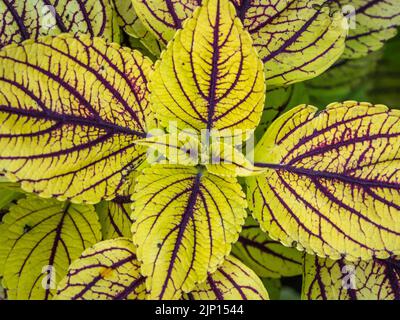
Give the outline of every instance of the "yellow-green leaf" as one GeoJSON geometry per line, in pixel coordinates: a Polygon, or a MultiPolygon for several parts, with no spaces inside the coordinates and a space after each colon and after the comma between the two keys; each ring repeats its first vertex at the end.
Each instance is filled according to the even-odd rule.
{"type": "Polygon", "coordinates": [[[174,1],[168,0],[167,1],[161,0],[132,0],[136,13],[146,28],[151,31],[154,35],[165,47],[173,37],[177,31],[183,27],[183,23],[187,18],[191,17],[194,10],[201,4],[202,0],[191,0],[193,1],[183,0],[174,1]]]}
{"type": "Polygon", "coordinates": [[[111,0],[88,0],[84,1],[76,0],[28,0],[20,1],[0,0],[0,48],[11,43],[20,43],[25,40],[30,39],[36,39],[41,36],[50,35],[56,35],[60,33],[83,34],[87,34],[92,37],[101,37],[108,41],[119,41],[120,32],[112,5],[111,0]]]}
{"type": "Polygon", "coordinates": [[[18,183],[12,182],[11,182],[5,177],[3,173],[0,173],[0,188],[9,190],[18,191],[22,192],[18,183]]]}
{"type": "Polygon", "coordinates": [[[138,248],[137,253],[139,260],[143,263],[141,268],[143,276],[147,277],[146,283],[152,299],[180,299],[182,291],[188,292],[194,289],[196,284],[205,281],[208,273],[216,270],[222,263],[231,250],[231,244],[236,240],[244,222],[246,202],[240,186],[234,178],[225,178],[216,176],[206,172],[200,168],[165,165],[158,165],[144,170],[137,180],[136,192],[133,196],[134,204],[133,217],[135,221],[132,229],[134,242],[138,248]]]}
{"type": "Polygon", "coordinates": [[[274,86],[282,86],[316,77],[327,69],[342,55],[344,48],[344,43],[347,33],[346,24],[338,6],[331,2],[327,5],[326,0],[313,0],[280,1],[262,0],[253,8],[249,8],[244,15],[244,25],[249,31],[254,41],[254,45],[258,51],[265,66],[265,77],[267,84],[274,86]]]}
{"type": "Polygon", "coordinates": [[[303,253],[293,248],[289,248],[284,246],[278,242],[271,240],[266,233],[261,230],[256,222],[253,218],[249,217],[246,222],[240,235],[238,240],[232,248],[232,253],[254,271],[259,277],[278,278],[283,276],[287,277],[300,275],[302,272],[303,253]]]}
{"type": "Polygon", "coordinates": [[[2,216],[2,211],[8,208],[9,204],[16,200],[17,200],[24,196],[24,194],[23,193],[16,190],[11,189],[2,187],[0,183],[0,221],[2,216]]]}
{"type": "Polygon", "coordinates": [[[44,197],[56,197],[61,200],[70,199],[74,202],[83,202],[96,203],[103,199],[109,200],[122,193],[127,187],[127,175],[144,161],[145,149],[134,144],[137,139],[146,136],[146,122],[150,121],[151,112],[148,106],[147,75],[152,68],[151,61],[144,57],[138,52],[112,44],[107,44],[100,38],[91,39],[84,37],[74,38],[70,35],[62,35],[55,38],[50,37],[40,38],[37,42],[29,41],[20,46],[12,45],[5,47],[0,53],[0,171],[4,170],[10,180],[20,182],[24,190],[37,193],[44,197]]]}
{"type": "Polygon", "coordinates": [[[175,164],[193,166],[200,164],[200,154],[202,151],[202,146],[196,135],[191,135],[182,131],[178,133],[156,135],[136,141],[137,145],[142,145],[148,147],[146,161],[150,164],[175,164]]]}
{"type": "MultiPolygon", "coordinates": [[[[7,242],[8,237],[7,233],[8,229],[8,224],[6,224],[3,220],[2,222],[3,216],[3,214],[1,214],[0,225],[0,284],[2,283],[1,279],[4,273],[4,268],[6,259],[8,254],[10,250],[10,246],[11,244],[7,242]]],[[[8,211],[7,209],[6,214],[8,211]]]]}
{"type": "Polygon", "coordinates": [[[1,283],[1,277],[0,279],[0,301],[2,300],[6,300],[7,295],[6,292],[1,283]]]}
{"type": "Polygon", "coordinates": [[[206,165],[207,171],[211,173],[216,175],[229,177],[242,176],[249,176],[258,175],[264,172],[266,169],[254,166],[252,162],[239,150],[235,147],[230,144],[224,143],[219,142],[221,141],[216,141],[210,145],[210,150],[208,151],[209,159],[206,165]]]}
{"type": "Polygon", "coordinates": [[[118,238],[101,242],[84,251],[79,259],[73,262],[69,269],[66,277],[60,282],[55,299],[58,300],[124,300],[145,299],[146,294],[145,279],[140,274],[140,266],[136,258],[135,247],[130,239],[122,238],[118,238]]]}
{"type": "Polygon", "coordinates": [[[114,239],[120,237],[131,237],[131,231],[132,221],[130,217],[132,212],[131,208],[132,204],[128,196],[127,200],[125,196],[111,201],[102,202],[96,206],[96,210],[99,216],[102,228],[103,240],[114,239]]]}
{"type": "MultiPolygon", "coordinates": [[[[273,1],[269,0],[247,1],[231,0],[235,7],[237,15],[241,20],[245,28],[250,34],[265,66],[265,77],[268,85],[280,86],[312,78],[323,72],[338,59],[343,52],[345,38],[347,34],[346,24],[337,3],[320,0],[273,1]]],[[[134,6],[139,17],[147,27],[165,45],[172,39],[176,31],[185,25],[185,19],[189,18],[199,4],[207,5],[207,1],[193,0],[164,1],[160,0],[133,0],[134,6]]],[[[213,1],[208,1],[209,5],[216,6],[213,1]]],[[[222,0],[222,4],[228,0],[222,0]]]]}
{"type": "Polygon", "coordinates": [[[236,16],[234,6],[227,0],[209,0],[195,12],[193,17],[185,22],[185,27],[179,32],[161,56],[161,60],[157,63],[149,85],[151,93],[151,106],[163,126],[170,127],[176,125],[180,129],[210,130],[214,129],[222,131],[221,135],[232,135],[234,129],[243,130],[253,130],[259,122],[264,102],[265,88],[261,62],[253,46],[249,34],[244,30],[240,21],[236,16]]]}
{"type": "Polygon", "coordinates": [[[4,222],[7,227],[0,246],[6,246],[9,250],[5,257],[3,283],[10,299],[48,299],[52,297],[55,291],[56,283],[64,277],[71,262],[81,254],[83,250],[101,240],[100,224],[92,205],[78,205],[33,197],[19,200],[17,205],[12,206],[9,213],[4,217],[4,222]]]}
{"type": "Polygon", "coordinates": [[[150,137],[145,139],[138,140],[137,144],[148,146],[147,161],[153,164],[176,164],[190,166],[204,165],[208,172],[216,175],[229,177],[257,175],[266,170],[263,168],[255,167],[251,161],[235,146],[234,142],[239,139],[241,145],[241,136],[236,137],[236,139],[230,139],[215,137],[210,138],[202,143],[196,135],[192,135],[182,132],[174,134],[168,134],[150,137]]]}
{"type": "Polygon", "coordinates": [[[317,257],[308,254],[305,258],[303,281],[302,299],[313,300],[400,300],[400,261],[395,259],[383,260],[376,259],[368,261],[348,262],[342,259],[336,261],[317,257]]]}
{"type": "Polygon", "coordinates": [[[253,214],[272,239],[277,240],[288,246],[295,246],[308,252],[335,259],[344,257],[348,260],[384,258],[400,253],[400,110],[389,110],[386,106],[349,102],[331,104],[324,111],[318,112],[316,107],[301,105],[286,113],[272,124],[256,148],[255,155],[255,164],[269,169],[263,176],[248,178],[248,199],[253,214]]]}
{"type": "Polygon", "coordinates": [[[271,123],[275,120],[280,116],[294,107],[300,104],[304,103],[308,103],[309,99],[309,93],[303,84],[299,83],[286,87],[282,87],[270,89],[267,88],[265,104],[261,120],[258,126],[255,131],[255,137],[256,141],[260,140],[271,123]]]}
{"type": "Polygon", "coordinates": [[[254,272],[234,257],[228,257],[225,261],[222,266],[217,269],[214,273],[208,275],[206,281],[196,287],[196,289],[189,293],[184,295],[184,299],[199,300],[269,300],[268,294],[262,282],[254,272]]]}
{"type": "Polygon", "coordinates": [[[146,28],[138,17],[134,9],[133,4],[131,0],[112,0],[114,5],[118,20],[118,23],[128,35],[134,38],[139,40],[142,45],[152,54],[157,57],[160,55],[162,48],[160,44],[152,33],[146,29],[146,28]]]}
{"type": "Polygon", "coordinates": [[[397,32],[397,27],[400,26],[400,2],[396,0],[338,0],[348,20],[349,28],[349,34],[346,40],[346,48],[342,58],[349,59],[359,58],[368,55],[370,52],[378,50],[384,45],[385,41],[395,36],[397,32]]]}

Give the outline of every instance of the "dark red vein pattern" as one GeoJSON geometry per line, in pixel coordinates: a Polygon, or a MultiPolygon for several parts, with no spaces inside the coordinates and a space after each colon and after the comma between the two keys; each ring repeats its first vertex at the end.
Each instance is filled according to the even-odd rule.
{"type": "Polygon", "coordinates": [[[290,246],[295,246],[308,252],[335,258],[345,257],[349,260],[374,257],[385,258],[398,254],[400,250],[400,117],[398,110],[389,110],[384,106],[373,106],[365,103],[348,102],[330,105],[326,110],[317,114],[314,107],[300,106],[287,113],[273,124],[257,147],[255,158],[259,165],[270,169],[264,177],[248,178],[249,188],[248,199],[251,203],[253,214],[273,239],[277,239],[290,246]]]}
{"type": "Polygon", "coordinates": [[[224,258],[230,252],[231,243],[235,241],[244,221],[246,204],[240,186],[234,178],[222,178],[203,172],[198,172],[197,168],[166,166],[158,165],[153,168],[145,169],[142,175],[138,177],[137,185],[133,198],[134,202],[133,223],[134,242],[138,247],[138,257],[142,263],[142,274],[147,277],[147,285],[152,299],[179,299],[183,291],[187,292],[193,290],[196,284],[205,280],[208,272],[212,272],[222,263],[224,258]]]}
{"type": "Polygon", "coordinates": [[[397,34],[397,28],[400,24],[400,2],[397,0],[357,0],[353,1],[345,0],[337,0],[343,8],[349,8],[354,10],[342,10],[346,12],[350,27],[348,37],[346,41],[346,49],[342,57],[351,59],[363,57],[374,51],[378,50],[384,45],[385,41],[393,37],[397,34]]]}
{"type": "Polygon", "coordinates": [[[146,76],[151,68],[151,62],[138,53],[112,45],[108,45],[97,37],[93,42],[87,37],[73,38],[67,34],[56,38],[42,38],[39,42],[5,48],[0,55],[0,170],[4,170],[9,178],[20,181],[25,190],[78,202],[84,201],[94,203],[104,199],[111,199],[126,189],[126,176],[143,161],[144,149],[134,145],[136,139],[146,136],[146,122],[150,117],[150,111],[147,100],[148,93],[146,76]]]}
{"type": "Polygon", "coordinates": [[[262,282],[253,271],[244,265],[238,260],[231,256],[227,258],[222,266],[218,268],[216,272],[208,275],[207,280],[191,292],[184,295],[184,299],[197,300],[268,300],[268,294],[262,282]]]}
{"type": "Polygon", "coordinates": [[[226,1],[216,0],[210,0],[206,6],[200,8],[187,22],[186,26],[170,44],[157,65],[149,86],[151,93],[151,105],[158,118],[164,126],[168,126],[170,120],[177,121],[178,128],[183,129],[191,128],[196,130],[207,129],[225,130],[229,135],[234,129],[253,130],[259,122],[265,97],[265,88],[262,63],[252,45],[251,40],[247,33],[242,30],[239,20],[235,18],[236,13],[233,6],[226,1]]]}
{"type": "Polygon", "coordinates": [[[107,240],[99,243],[84,252],[79,259],[74,262],[69,268],[67,276],[63,279],[59,285],[56,299],[63,300],[133,300],[137,299],[144,300],[146,295],[145,280],[139,273],[140,266],[137,260],[134,246],[130,239],[126,238],[117,238],[119,239],[107,240]]]}
{"type": "Polygon", "coordinates": [[[293,248],[288,248],[277,242],[270,239],[265,232],[262,231],[257,223],[253,219],[249,217],[240,235],[238,240],[232,248],[232,253],[261,277],[274,278],[279,278],[283,276],[295,276],[301,274],[302,268],[303,253],[293,248]]]}
{"type": "Polygon", "coordinates": [[[32,299],[39,300],[52,298],[55,292],[55,284],[65,275],[70,264],[86,249],[101,239],[100,224],[92,206],[84,205],[64,204],[54,200],[49,200],[32,197],[20,200],[17,205],[12,206],[9,213],[4,217],[4,222],[7,228],[3,237],[8,242],[1,245],[7,245],[8,252],[5,258],[4,271],[4,281],[9,299],[32,299]],[[47,289],[43,287],[43,282],[51,285],[47,289]],[[53,279],[49,275],[49,271],[53,271],[53,279]]]}
{"type": "Polygon", "coordinates": [[[370,261],[348,262],[343,259],[335,261],[308,255],[305,257],[304,270],[304,283],[302,295],[303,299],[314,300],[400,300],[400,262],[395,259],[382,260],[374,259],[370,261]]]}
{"type": "Polygon", "coordinates": [[[172,38],[176,30],[180,29],[184,21],[191,16],[196,7],[200,5],[202,1],[198,0],[183,1],[181,0],[162,0],[164,1],[156,0],[132,0],[134,7],[140,19],[145,25],[159,40],[165,46],[172,38]]]}
{"type": "Polygon", "coordinates": [[[132,233],[131,232],[132,221],[130,217],[131,215],[131,208],[132,204],[129,200],[128,202],[117,200],[103,202],[96,206],[96,210],[99,214],[100,222],[102,226],[103,239],[112,239],[120,237],[131,237],[132,233]]]}
{"type": "Polygon", "coordinates": [[[101,37],[110,42],[119,40],[119,30],[113,10],[112,4],[110,0],[91,0],[87,1],[77,0],[64,0],[60,1],[50,0],[27,1],[11,0],[0,0],[0,48],[11,43],[20,43],[24,40],[29,39],[36,39],[40,36],[51,35],[55,35],[60,33],[83,34],[87,34],[92,37],[97,36],[101,37]]]}
{"type": "Polygon", "coordinates": [[[160,53],[162,50],[162,46],[153,33],[146,28],[141,21],[137,15],[134,9],[132,1],[120,0],[112,0],[114,7],[115,12],[117,16],[118,23],[123,30],[130,36],[129,39],[130,47],[135,49],[142,50],[142,52],[150,51],[150,53],[156,57],[159,57],[160,53]]]}
{"type": "MultiPolygon", "coordinates": [[[[265,64],[265,75],[268,84],[280,86],[312,78],[323,72],[339,58],[343,51],[345,38],[347,33],[339,6],[331,1],[328,6],[325,0],[263,0],[241,1],[231,0],[235,7],[236,13],[251,36],[262,60],[265,64]]],[[[199,0],[173,0],[169,1],[153,0],[133,0],[134,4],[139,16],[158,39],[166,45],[172,38],[177,30],[184,25],[184,21],[190,17],[197,6],[206,3],[199,0]]],[[[208,1],[207,5],[215,6],[214,1],[208,1]]],[[[220,0],[225,4],[229,0],[220,0]]]]}

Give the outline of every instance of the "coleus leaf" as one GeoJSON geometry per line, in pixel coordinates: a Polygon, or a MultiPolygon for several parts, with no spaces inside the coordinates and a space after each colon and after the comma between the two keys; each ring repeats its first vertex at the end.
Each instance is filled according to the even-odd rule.
{"type": "Polygon", "coordinates": [[[141,21],[138,17],[133,7],[132,1],[128,0],[112,0],[114,5],[118,20],[118,23],[123,30],[130,36],[134,38],[139,40],[142,45],[152,54],[157,57],[160,55],[162,47],[153,34],[145,28],[141,21]]]}
{"type": "Polygon", "coordinates": [[[114,199],[110,201],[103,201],[96,205],[95,208],[99,218],[102,230],[103,240],[115,239],[123,237],[130,238],[132,235],[131,231],[132,223],[131,217],[132,211],[132,203],[131,196],[134,191],[136,178],[140,175],[143,168],[147,167],[147,163],[143,163],[138,169],[137,171],[132,171],[128,178],[129,185],[126,191],[121,195],[119,195],[114,199]]]}
{"type": "Polygon", "coordinates": [[[284,246],[278,242],[272,240],[260,229],[258,224],[253,218],[249,217],[246,222],[240,235],[238,240],[232,248],[232,253],[254,271],[258,276],[268,278],[279,278],[283,276],[289,277],[299,275],[302,273],[303,253],[293,248],[289,248],[284,246]]]}
{"type": "Polygon", "coordinates": [[[44,197],[56,197],[60,200],[70,199],[74,202],[83,202],[96,203],[103,199],[109,200],[122,193],[127,186],[126,176],[144,160],[145,151],[142,147],[134,145],[136,140],[146,136],[146,125],[149,121],[151,112],[147,101],[147,74],[152,68],[151,61],[144,57],[138,52],[108,44],[99,38],[91,39],[83,37],[74,38],[70,35],[62,35],[55,38],[49,37],[41,38],[35,42],[29,41],[19,46],[9,45],[0,52],[0,171],[4,170],[7,177],[13,181],[19,181],[24,190],[37,193],[44,197]]]}
{"type": "Polygon", "coordinates": [[[193,290],[196,284],[205,281],[208,273],[215,271],[230,251],[231,245],[237,238],[246,215],[246,202],[240,186],[234,178],[227,178],[219,177],[203,171],[199,168],[168,165],[158,165],[144,170],[137,180],[136,191],[133,196],[134,206],[133,217],[135,221],[132,228],[134,242],[138,248],[137,252],[138,258],[143,264],[141,268],[143,276],[147,277],[146,283],[150,294],[150,299],[179,299],[183,292],[189,292],[193,290]]]}
{"type": "Polygon", "coordinates": [[[132,211],[131,208],[132,204],[130,200],[122,199],[107,201],[102,202],[96,206],[96,210],[99,216],[102,228],[103,240],[112,239],[122,237],[131,237],[131,228],[132,224],[131,215],[132,211]]]}
{"type": "Polygon", "coordinates": [[[79,259],[72,263],[65,278],[60,282],[57,291],[56,300],[131,300],[138,299],[143,300],[146,295],[145,278],[140,275],[140,265],[136,257],[136,250],[131,240],[126,238],[120,238],[103,241],[84,251],[79,259]]]}
{"type": "MultiPolygon", "coordinates": [[[[236,13],[251,36],[265,66],[265,75],[268,85],[281,86],[300,81],[314,77],[326,70],[343,52],[347,29],[338,5],[331,1],[328,7],[325,0],[309,1],[305,0],[285,1],[280,0],[276,1],[267,0],[251,1],[232,0],[231,2],[235,5],[236,13]]],[[[186,0],[173,1],[149,0],[132,0],[139,17],[147,27],[165,45],[173,38],[175,31],[182,28],[185,21],[200,4],[209,3],[214,6],[216,1],[186,0]]]]}
{"type": "Polygon", "coordinates": [[[182,130],[191,128],[198,131],[205,129],[209,130],[218,129],[221,135],[232,135],[233,130],[253,130],[259,122],[265,97],[265,87],[261,61],[259,60],[248,33],[244,31],[232,5],[228,1],[210,0],[197,10],[192,18],[187,21],[184,29],[180,30],[164,52],[156,65],[149,84],[151,106],[157,118],[165,128],[172,126],[171,121],[176,121],[177,128],[182,130]]]}
{"type": "MultiPolygon", "coordinates": [[[[378,101],[383,104],[390,105],[394,108],[400,109],[400,92],[399,88],[400,68],[400,61],[398,58],[397,54],[400,50],[400,34],[396,38],[386,44],[383,53],[382,59],[377,63],[377,67],[374,73],[369,78],[369,82],[367,86],[367,96],[370,101],[378,101]]],[[[366,86],[365,82],[363,86],[366,86]]]]}
{"type": "Polygon", "coordinates": [[[119,29],[112,5],[111,0],[89,0],[85,1],[73,0],[63,0],[59,1],[51,0],[32,0],[20,1],[0,0],[0,48],[11,43],[20,43],[25,40],[30,39],[36,39],[41,36],[50,35],[56,35],[60,33],[83,34],[87,34],[92,37],[101,37],[108,41],[119,42],[119,29]]]}
{"type": "Polygon", "coordinates": [[[12,206],[9,212],[4,218],[5,234],[2,238],[1,247],[7,249],[7,253],[1,257],[4,262],[4,278],[3,282],[10,299],[50,299],[56,290],[53,285],[65,275],[68,267],[73,260],[77,258],[85,248],[89,247],[101,239],[100,225],[93,206],[62,203],[52,199],[43,199],[31,196],[27,198],[19,200],[17,205],[12,206]]]}
{"type": "Polygon", "coordinates": [[[397,27],[400,26],[400,2],[397,0],[338,0],[344,11],[347,11],[347,18],[349,22],[349,34],[346,40],[346,48],[342,58],[349,59],[359,58],[367,55],[371,52],[379,49],[384,45],[385,41],[395,36],[397,32],[397,27]]]}
{"type": "Polygon", "coordinates": [[[383,260],[375,259],[368,261],[347,262],[343,259],[337,260],[326,259],[306,254],[304,268],[302,298],[310,300],[400,300],[400,264],[398,260],[394,259],[383,260]]]}
{"type": "Polygon", "coordinates": [[[5,189],[17,191],[22,192],[18,183],[12,182],[11,182],[5,177],[3,173],[0,173],[0,187],[1,189],[5,189]]]}
{"type": "Polygon", "coordinates": [[[268,294],[262,282],[253,271],[231,255],[225,261],[221,267],[213,273],[208,275],[206,281],[198,285],[194,291],[184,295],[184,299],[197,300],[269,300],[268,294]]]}
{"type": "MultiPolygon", "coordinates": [[[[368,86],[368,81],[372,76],[375,69],[379,63],[381,56],[381,52],[374,52],[365,57],[358,59],[354,59],[340,60],[324,73],[319,76],[304,83],[309,94],[311,103],[321,105],[325,105],[338,100],[342,101],[355,99],[355,95],[358,89],[367,90],[368,86]]],[[[381,100],[372,100],[377,101],[381,102],[381,100]]]]}
{"type": "Polygon", "coordinates": [[[247,178],[249,206],[262,228],[267,231],[271,238],[279,241],[288,246],[295,246],[308,252],[335,259],[344,257],[348,260],[379,258],[386,258],[399,253],[400,233],[400,169],[400,114],[398,110],[390,110],[385,106],[351,102],[330,104],[326,110],[318,113],[316,107],[301,105],[286,113],[273,123],[255,149],[255,164],[270,169],[263,176],[247,178]]]}
{"type": "Polygon", "coordinates": [[[15,189],[3,188],[0,182],[0,221],[2,217],[2,213],[4,209],[8,208],[9,204],[23,197],[24,195],[25,194],[15,189]]]}
{"type": "MultiPolygon", "coordinates": [[[[187,134],[182,131],[175,134],[167,134],[158,136],[154,136],[137,141],[137,144],[150,147],[147,160],[152,164],[176,164],[190,166],[204,165],[208,172],[217,175],[231,177],[256,175],[266,170],[259,167],[255,167],[251,161],[234,145],[234,138],[229,141],[225,138],[221,140],[217,137],[212,137],[207,143],[202,143],[196,135],[187,134]]],[[[240,135],[235,139],[241,142],[240,135]]]]}
{"type": "Polygon", "coordinates": [[[282,87],[269,89],[267,88],[265,104],[261,120],[258,126],[255,131],[255,136],[256,142],[260,140],[271,123],[275,120],[280,116],[294,107],[302,103],[308,103],[309,99],[309,93],[304,84],[298,83],[286,87],[282,87]]]}

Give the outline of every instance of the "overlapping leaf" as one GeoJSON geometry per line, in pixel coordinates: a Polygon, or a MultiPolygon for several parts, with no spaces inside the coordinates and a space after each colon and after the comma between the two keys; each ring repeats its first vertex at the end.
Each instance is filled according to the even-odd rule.
{"type": "Polygon", "coordinates": [[[315,256],[307,255],[305,259],[304,270],[302,298],[312,300],[396,300],[400,300],[400,265],[399,261],[394,259],[384,260],[376,259],[369,261],[348,262],[342,259],[336,261],[315,256]]]}
{"type": "Polygon", "coordinates": [[[300,275],[302,272],[303,253],[293,248],[289,248],[285,247],[278,242],[272,240],[262,231],[260,229],[257,223],[253,219],[249,217],[240,235],[238,240],[232,248],[232,253],[254,271],[258,276],[268,278],[279,278],[282,276],[293,276],[300,275]]]}
{"type": "Polygon", "coordinates": [[[174,121],[180,130],[191,128],[196,130],[211,129],[219,130],[221,135],[232,135],[233,130],[253,130],[259,122],[264,101],[265,88],[261,62],[258,57],[248,33],[244,31],[232,5],[226,0],[208,0],[187,22],[184,29],[179,32],[163,53],[161,59],[156,66],[149,86],[151,93],[151,106],[164,127],[174,126],[169,122],[174,121]]]}
{"type": "Polygon", "coordinates": [[[3,209],[4,210],[6,210],[11,203],[16,200],[17,200],[25,195],[20,191],[2,187],[0,183],[0,219],[1,221],[3,209]]]}
{"type": "Polygon", "coordinates": [[[338,0],[348,20],[349,28],[349,35],[346,40],[346,48],[343,57],[347,59],[352,58],[359,58],[379,49],[384,45],[385,41],[395,36],[397,32],[397,28],[400,24],[400,2],[396,0],[338,0]]]}
{"type": "Polygon", "coordinates": [[[193,12],[203,2],[200,0],[195,0],[191,1],[171,0],[164,1],[160,0],[132,0],[133,4],[138,16],[145,26],[166,46],[173,37],[176,31],[183,27],[183,23],[187,18],[191,17],[193,12]]]}
{"type": "Polygon", "coordinates": [[[51,0],[28,0],[24,1],[6,0],[0,0],[0,48],[11,43],[18,43],[28,39],[36,39],[40,36],[49,35],[56,35],[60,33],[87,34],[92,37],[98,36],[103,38],[108,41],[119,42],[119,29],[112,5],[111,0],[89,0],[85,1],[73,0],[63,0],[59,1],[51,0]]]}
{"type": "Polygon", "coordinates": [[[400,85],[399,81],[400,75],[400,61],[398,58],[398,53],[400,50],[400,35],[385,45],[382,59],[378,62],[376,70],[369,78],[369,82],[363,84],[366,86],[368,101],[378,101],[385,104],[390,105],[394,108],[400,109],[400,85]]]}
{"type": "Polygon", "coordinates": [[[216,270],[223,261],[224,257],[229,254],[232,242],[236,240],[244,222],[246,202],[240,186],[234,178],[224,178],[213,175],[194,167],[184,167],[168,165],[158,165],[144,170],[142,175],[138,177],[136,191],[133,196],[134,204],[134,214],[133,235],[134,243],[138,246],[137,255],[142,264],[142,273],[146,280],[151,299],[177,299],[181,297],[182,291],[187,292],[193,290],[196,284],[206,280],[207,274],[216,270]]]}
{"type": "MultiPolygon", "coordinates": [[[[248,7],[244,14],[239,10],[239,15],[243,14],[244,25],[249,31],[254,41],[254,45],[258,50],[265,67],[265,73],[267,84],[278,86],[286,85],[312,78],[322,73],[340,57],[344,49],[344,42],[347,32],[343,17],[339,9],[334,3],[323,0],[314,0],[276,1],[267,0],[263,1],[257,1],[257,5],[248,7]]],[[[246,9],[244,2],[242,6],[246,9]]]]}
{"type": "Polygon", "coordinates": [[[79,259],[73,262],[69,269],[66,277],[60,282],[55,300],[124,300],[144,299],[146,295],[145,279],[140,274],[140,266],[136,258],[135,247],[130,239],[122,238],[118,238],[101,242],[86,250],[79,259]]]}
{"type": "Polygon", "coordinates": [[[131,231],[132,221],[130,217],[131,215],[131,206],[132,204],[130,200],[122,198],[121,199],[99,203],[96,207],[96,211],[98,212],[102,229],[103,239],[113,239],[121,237],[131,237],[131,231]]]}
{"type": "Polygon", "coordinates": [[[255,137],[256,141],[260,140],[271,123],[275,120],[280,116],[294,107],[302,103],[308,103],[309,100],[308,91],[303,84],[295,84],[287,87],[283,87],[270,89],[267,88],[265,104],[261,120],[258,126],[255,131],[255,137]]]}
{"type": "Polygon", "coordinates": [[[185,299],[198,300],[268,300],[268,294],[262,282],[253,271],[241,263],[240,261],[233,257],[228,257],[222,266],[215,272],[207,276],[207,280],[203,283],[197,286],[197,288],[184,296],[185,299]]]}
{"type": "MultiPolygon", "coordinates": [[[[321,75],[309,81],[304,82],[310,96],[310,99],[313,104],[324,105],[331,103],[333,101],[338,101],[353,100],[357,98],[357,94],[361,89],[361,94],[367,91],[370,79],[373,78],[373,73],[376,67],[380,64],[379,60],[382,55],[378,52],[374,52],[363,58],[355,59],[341,60],[332,66],[331,68],[321,75]]],[[[379,102],[383,102],[380,100],[373,100],[379,102]]]]}
{"type": "Polygon", "coordinates": [[[132,1],[128,0],[113,0],[114,7],[118,18],[118,23],[128,35],[136,39],[152,54],[157,57],[160,55],[161,50],[161,46],[157,40],[150,31],[147,30],[138,17],[133,7],[132,1]]]}
{"type": "Polygon", "coordinates": [[[255,159],[262,166],[269,169],[265,175],[254,178],[248,178],[248,198],[253,214],[270,236],[288,246],[303,248],[308,252],[337,259],[344,256],[349,260],[379,258],[386,258],[400,252],[400,114],[398,110],[391,110],[381,105],[374,106],[366,103],[346,102],[341,104],[332,104],[324,111],[317,113],[314,107],[302,105],[290,111],[274,122],[256,148],[255,159]]]}
{"type": "Polygon", "coordinates": [[[3,49],[0,54],[0,170],[5,170],[8,179],[21,182],[23,190],[38,193],[45,197],[53,196],[61,200],[70,199],[75,202],[85,201],[95,203],[103,199],[110,199],[123,192],[127,185],[126,176],[143,161],[145,150],[134,143],[137,139],[145,136],[146,124],[150,116],[147,99],[146,77],[151,68],[151,62],[137,52],[107,44],[99,38],[91,40],[87,37],[73,38],[69,35],[62,35],[55,38],[48,37],[42,38],[36,42],[27,42],[21,46],[9,46],[3,49]]]}
{"type": "Polygon", "coordinates": [[[17,205],[12,206],[9,213],[4,217],[5,233],[0,247],[8,249],[8,253],[0,258],[4,259],[4,284],[10,299],[50,299],[55,291],[55,283],[65,276],[67,269],[71,262],[79,256],[85,248],[89,247],[101,239],[100,225],[93,207],[59,202],[55,200],[42,199],[34,197],[19,200],[17,205]]]}
{"type": "MultiPolygon", "coordinates": [[[[347,31],[339,6],[335,3],[322,0],[315,0],[311,1],[303,0],[288,1],[280,0],[243,1],[231,0],[235,6],[237,15],[252,37],[255,46],[258,50],[261,58],[265,64],[265,76],[268,84],[280,86],[312,78],[326,70],[342,53],[344,49],[344,42],[347,31]]],[[[166,44],[171,40],[177,30],[183,27],[183,21],[191,16],[194,9],[202,3],[210,3],[215,1],[203,1],[173,0],[169,1],[153,0],[132,0],[138,15],[147,27],[162,42],[166,44]]],[[[222,0],[222,4],[228,0],[222,0]]]]}

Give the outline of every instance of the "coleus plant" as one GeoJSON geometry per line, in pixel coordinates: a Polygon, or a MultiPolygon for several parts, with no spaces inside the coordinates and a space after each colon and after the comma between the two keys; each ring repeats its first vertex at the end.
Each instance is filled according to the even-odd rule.
{"type": "MultiPolygon", "coordinates": [[[[15,19],[16,9],[7,1],[2,2],[4,12],[12,15],[10,27],[4,28],[0,58],[0,167],[6,179],[2,182],[5,215],[0,226],[0,273],[9,298],[36,299],[268,299],[268,293],[258,276],[275,278],[300,274],[304,265],[303,298],[399,298],[398,275],[400,192],[400,112],[383,106],[351,101],[331,104],[321,112],[309,105],[300,105],[277,117],[282,111],[263,113],[266,87],[278,87],[311,78],[323,72],[345,52],[346,59],[353,51],[366,52],[377,48],[392,35],[397,15],[393,15],[372,40],[363,32],[346,38],[347,31],[340,8],[341,1],[314,1],[256,1],[210,0],[196,3],[191,1],[136,1],[132,3],[137,11],[115,10],[123,1],[58,2],[55,34],[66,31],[71,34],[43,36],[42,30],[23,27],[27,20],[15,19]],[[115,20],[130,34],[138,38],[154,55],[165,46],[160,58],[155,64],[141,53],[106,41],[119,41],[115,20]],[[239,146],[249,141],[261,118],[265,119],[253,160],[246,158],[239,146]],[[344,266],[353,265],[359,287],[344,290],[341,281],[344,266]],[[55,289],[53,277],[64,277],[55,289]],[[30,194],[26,198],[18,187],[30,194]],[[248,208],[255,219],[248,217],[248,208]]],[[[387,12],[387,6],[399,9],[392,1],[358,2],[360,13],[387,12]]],[[[365,28],[374,29],[363,18],[358,22],[365,28]]]]}

